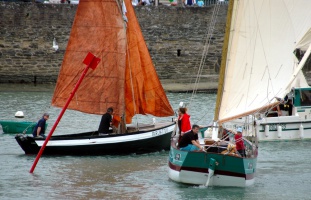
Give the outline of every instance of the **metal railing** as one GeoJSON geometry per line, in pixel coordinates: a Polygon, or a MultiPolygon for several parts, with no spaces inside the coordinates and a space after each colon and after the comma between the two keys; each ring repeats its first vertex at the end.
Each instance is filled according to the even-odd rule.
{"type": "Polygon", "coordinates": [[[203,0],[204,2],[204,6],[212,5],[217,3],[218,1],[222,4],[228,4],[229,0],[203,0]]]}

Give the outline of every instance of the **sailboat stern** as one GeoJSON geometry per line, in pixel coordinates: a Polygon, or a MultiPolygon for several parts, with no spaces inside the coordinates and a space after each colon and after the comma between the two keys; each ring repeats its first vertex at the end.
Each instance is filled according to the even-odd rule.
{"type": "Polygon", "coordinates": [[[208,182],[208,186],[226,186],[243,187],[252,185],[254,182],[255,173],[256,169],[257,158],[244,158],[216,153],[194,152],[181,151],[173,147],[172,146],[169,155],[169,169],[168,174],[170,179],[177,182],[189,184],[200,185],[206,185],[208,182]],[[214,159],[215,164],[211,169],[211,164],[214,159]]]}

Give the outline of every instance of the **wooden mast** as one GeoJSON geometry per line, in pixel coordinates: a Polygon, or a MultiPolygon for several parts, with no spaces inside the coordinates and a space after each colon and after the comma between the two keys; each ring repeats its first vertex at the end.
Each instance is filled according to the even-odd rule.
{"type": "Polygon", "coordinates": [[[229,3],[227,15],[226,25],[226,29],[224,38],[224,42],[222,51],[221,66],[219,76],[218,87],[216,103],[214,118],[214,121],[217,121],[219,117],[219,113],[220,109],[222,96],[223,94],[224,82],[227,56],[229,41],[232,17],[233,10],[234,0],[230,0],[229,3]]]}

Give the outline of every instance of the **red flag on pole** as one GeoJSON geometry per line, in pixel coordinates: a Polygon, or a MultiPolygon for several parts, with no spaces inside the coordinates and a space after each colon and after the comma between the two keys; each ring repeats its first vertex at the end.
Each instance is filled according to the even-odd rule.
{"type": "Polygon", "coordinates": [[[96,57],[91,53],[89,52],[83,62],[83,63],[87,65],[82,74],[80,78],[74,88],[64,107],[63,106],[62,110],[54,124],[50,132],[46,138],[38,154],[37,155],[35,160],[30,171],[30,173],[33,173],[34,170],[40,157],[44,150],[48,142],[57,126],[67,108],[74,95],[82,81],[86,74],[89,68],[91,68],[94,70],[97,66],[101,59],[96,57]]]}

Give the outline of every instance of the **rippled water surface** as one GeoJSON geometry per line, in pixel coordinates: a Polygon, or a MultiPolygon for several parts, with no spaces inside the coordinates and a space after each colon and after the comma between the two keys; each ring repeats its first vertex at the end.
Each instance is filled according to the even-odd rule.
{"type": "MultiPolygon", "coordinates": [[[[14,135],[3,134],[0,127],[0,199],[7,199],[222,199],[283,199],[311,199],[310,193],[311,181],[311,158],[310,160],[311,141],[275,142],[259,143],[259,152],[255,185],[245,188],[239,188],[229,187],[225,188],[215,187],[193,186],[176,183],[168,179],[167,170],[168,152],[158,152],[145,155],[80,157],[70,156],[57,157],[53,156],[42,156],[33,174],[28,173],[36,156],[26,156],[14,139],[14,135]]],[[[50,112],[48,132],[52,126],[60,112],[59,108],[50,107],[50,103],[54,86],[0,85],[0,120],[19,120],[14,117],[15,111],[22,110],[26,116],[24,120],[37,121],[43,112],[50,112]]],[[[54,134],[74,133],[97,129],[100,117],[96,115],[86,115],[79,112],[67,111],[56,130],[54,134]]],[[[212,120],[216,96],[215,94],[197,94],[191,104],[189,112],[192,117],[192,122],[200,124],[207,124],[212,120]]],[[[191,94],[168,93],[168,97],[174,109],[178,107],[180,101],[189,102],[191,94]]],[[[152,122],[152,117],[139,116],[139,121],[152,122]]],[[[157,117],[157,121],[164,120],[157,117]]]]}

